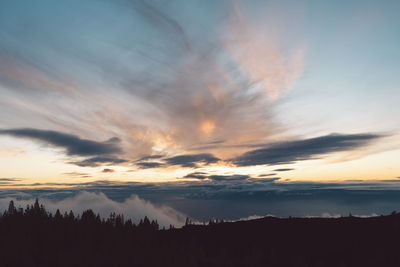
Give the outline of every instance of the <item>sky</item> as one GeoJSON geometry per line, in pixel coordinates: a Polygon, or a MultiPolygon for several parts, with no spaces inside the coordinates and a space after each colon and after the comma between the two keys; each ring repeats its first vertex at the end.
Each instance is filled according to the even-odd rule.
{"type": "Polygon", "coordinates": [[[283,216],[296,214],[296,195],[304,190],[317,196],[321,204],[305,199],[299,216],[344,213],[354,209],[363,215],[384,212],[400,203],[391,192],[397,190],[400,176],[400,42],[400,4],[396,1],[180,1],[91,0],[51,1],[20,1],[2,0],[0,8],[0,198],[42,196],[76,206],[87,198],[107,201],[106,206],[121,209],[121,205],[130,201],[154,213],[155,205],[174,211],[174,219],[160,218],[167,224],[189,215],[199,219],[216,216],[238,201],[242,206],[225,214],[227,218],[243,218],[253,215],[265,215],[266,204],[275,215],[283,216]],[[212,194],[216,202],[205,206],[211,215],[196,208],[212,194]],[[293,192],[277,198],[264,195],[264,192],[293,192]],[[352,201],[360,189],[366,197],[363,201],[352,201]],[[345,197],[351,205],[334,202],[345,197]]]}

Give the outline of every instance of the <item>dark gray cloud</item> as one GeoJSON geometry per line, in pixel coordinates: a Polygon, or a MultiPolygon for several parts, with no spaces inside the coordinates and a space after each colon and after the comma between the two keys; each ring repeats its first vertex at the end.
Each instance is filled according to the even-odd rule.
{"type": "Polygon", "coordinates": [[[165,158],[164,161],[169,165],[178,165],[184,167],[189,167],[193,168],[197,167],[199,163],[201,163],[207,165],[209,164],[218,162],[220,159],[211,154],[205,153],[201,154],[192,154],[180,155],[168,158],[165,158]]]}
{"type": "Polygon", "coordinates": [[[84,139],[82,139],[77,136],[56,131],[47,130],[43,130],[28,128],[21,128],[17,129],[8,129],[0,130],[0,134],[37,140],[41,141],[54,146],[59,147],[66,149],[67,155],[88,156],[105,155],[117,153],[121,153],[121,149],[117,146],[120,140],[116,137],[114,137],[104,142],[100,142],[84,139]]]}
{"type": "Polygon", "coordinates": [[[188,174],[185,176],[183,177],[185,178],[189,178],[198,179],[200,180],[208,178],[207,175],[207,173],[203,172],[195,172],[188,174]]]}
{"type": "Polygon", "coordinates": [[[8,186],[12,186],[14,184],[16,183],[14,182],[21,181],[21,179],[15,178],[0,178],[0,186],[3,185],[8,186]]]}
{"type": "Polygon", "coordinates": [[[207,153],[200,154],[191,154],[179,155],[170,157],[166,157],[162,155],[151,155],[145,156],[141,158],[134,163],[142,169],[149,168],[156,168],[165,166],[179,166],[184,167],[195,168],[202,164],[206,165],[218,162],[220,159],[211,154],[207,153]],[[155,159],[159,161],[148,161],[148,160],[155,159]]]}
{"type": "Polygon", "coordinates": [[[0,181],[6,181],[10,182],[15,181],[19,181],[22,179],[16,178],[0,178],[0,181]]]}
{"type": "Polygon", "coordinates": [[[156,168],[164,166],[164,164],[159,162],[137,162],[136,165],[140,168],[144,169],[151,168],[156,168]]]}
{"type": "Polygon", "coordinates": [[[319,157],[324,154],[342,151],[349,151],[360,147],[366,145],[370,142],[382,137],[381,135],[373,134],[351,134],[347,135],[343,134],[331,134],[329,135],[307,139],[273,143],[266,147],[265,148],[249,151],[233,159],[232,162],[238,166],[268,165],[281,164],[287,164],[302,160],[314,159],[319,157]]]}
{"type": "Polygon", "coordinates": [[[216,182],[223,181],[244,181],[250,178],[252,178],[248,175],[240,175],[236,174],[232,175],[207,175],[206,173],[202,172],[193,172],[183,177],[186,178],[190,178],[197,179],[201,180],[208,179],[212,181],[218,181],[216,182]]]}
{"type": "Polygon", "coordinates": [[[79,161],[71,161],[68,163],[83,167],[95,167],[106,164],[120,164],[128,161],[118,158],[113,154],[123,153],[118,144],[121,140],[115,136],[103,142],[94,141],[86,139],[82,139],[77,136],[56,131],[27,128],[20,128],[18,129],[6,129],[0,130],[0,134],[37,140],[53,146],[64,148],[68,156],[72,156],[89,157],[79,161]]]}
{"type": "Polygon", "coordinates": [[[280,168],[278,169],[273,170],[277,172],[282,172],[294,170],[293,168],[280,168]]]}
{"type": "Polygon", "coordinates": [[[208,185],[220,186],[223,185],[227,186],[231,186],[235,188],[235,190],[239,189],[243,189],[257,185],[274,182],[280,179],[279,177],[263,178],[255,178],[249,175],[236,174],[226,175],[218,175],[210,174],[203,172],[194,172],[189,174],[181,178],[187,178],[196,179],[200,181],[204,181],[206,180],[212,183],[208,185]]]}
{"type": "Polygon", "coordinates": [[[257,176],[259,177],[265,177],[277,175],[274,173],[270,173],[268,174],[261,174],[257,176]]]}
{"type": "Polygon", "coordinates": [[[104,173],[112,173],[116,171],[113,169],[106,168],[101,171],[104,173]]]}
{"type": "Polygon", "coordinates": [[[76,177],[80,177],[84,178],[93,177],[87,173],[75,172],[66,172],[68,173],[63,173],[64,175],[76,177]]]}
{"type": "Polygon", "coordinates": [[[112,165],[119,164],[127,162],[127,160],[122,159],[113,157],[109,157],[105,156],[107,157],[94,157],[90,158],[80,161],[74,161],[69,163],[82,167],[95,167],[103,165],[112,165]]]}
{"type": "Polygon", "coordinates": [[[214,181],[242,181],[246,180],[250,178],[250,176],[246,175],[211,175],[207,177],[214,181]]]}
{"type": "Polygon", "coordinates": [[[250,182],[254,184],[254,183],[256,184],[260,184],[271,183],[277,181],[281,179],[280,177],[263,177],[253,178],[251,177],[247,180],[250,182]]]}

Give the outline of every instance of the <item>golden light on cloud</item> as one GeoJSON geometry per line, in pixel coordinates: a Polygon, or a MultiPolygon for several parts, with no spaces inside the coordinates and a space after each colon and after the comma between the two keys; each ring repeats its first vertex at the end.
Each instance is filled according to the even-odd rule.
{"type": "Polygon", "coordinates": [[[204,134],[209,135],[214,131],[215,127],[215,123],[213,121],[209,120],[205,120],[201,123],[200,128],[201,130],[204,134]]]}
{"type": "MultiPolygon", "coordinates": [[[[298,39],[293,17],[285,16],[285,12],[274,4],[252,6],[247,3],[232,1],[232,9],[223,11],[224,16],[216,16],[215,29],[200,39],[182,24],[178,17],[162,13],[173,25],[156,25],[140,22],[151,34],[141,37],[153,44],[153,31],[165,34],[157,34],[159,49],[151,46],[136,54],[141,48],[133,47],[128,61],[115,58],[115,64],[108,64],[108,60],[116,55],[125,55],[129,46],[110,45],[104,53],[94,50],[92,59],[79,61],[78,68],[86,71],[81,73],[64,68],[60,61],[47,62],[45,57],[30,61],[24,57],[1,55],[0,60],[0,88],[2,95],[0,102],[1,111],[0,130],[6,130],[0,137],[0,177],[24,177],[28,183],[57,181],[68,182],[94,179],[116,179],[145,182],[176,181],[188,174],[199,170],[217,175],[239,174],[257,177],[261,174],[272,173],[276,169],[294,169],[275,173],[281,179],[318,181],[327,179],[346,180],[353,178],[372,179],[392,179],[399,176],[399,152],[389,152],[399,147],[398,135],[379,144],[369,145],[369,139],[362,135],[358,140],[349,135],[341,142],[329,136],[329,132],[360,132],[382,131],[377,127],[368,125],[364,128],[346,122],[343,130],[343,115],[330,127],[325,128],[324,113],[319,124],[319,104],[312,96],[305,96],[304,101],[296,98],[306,92],[309,79],[300,79],[303,73],[307,74],[314,61],[307,62],[305,52],[310,53],[306,40],[298,39]],[[107,146],[106,140],[116,137],[119,141],[112,144],[117,148],[110,152],[98,150],[97,146],[107,146]],[[319,135],[333,143],[305,146],[309,141],[319,135]],[[36,134],[4,135],[14,128],[22,133],[25,128],[32,128],[36,134]],[[194,161],[169,163],[168,159],[178,156],[186,159],[192,157],[194,161]],[[237,164],[235,160],[244,154],[248,160],[243,165],[237,164]],[[44,131],[52,131],[55,136],[62,136],[64,141],[56,140],[44,131]],[[87,173],[87,175],[68,177],[65,173],[87,173]],[[151,156],[143,165],[137,164],[140,158],[151,156]],[[291,95],[286,95],[295,84],[298,91],[291,95]],[[93,160],[93,166],[78,163],[93,160]],[[106,64],[99,69],[94,62],[106,64]],[[292,165],[274,167],[283,162],[292,165]],[[302,144],[301,150],[295,144],[302,144]],[[253,152],[257,157],[251,158],[253,152]]],[[[77,46],[77,55],[86,55],[86,48],[77,46]]],[[[53,46],[49,51],[64,51],[53,46]]],[[[365,117],[360,108],[354,111],[365,117]]],[[[326,108],[326,114],[331,114],[332,109],[326,108]]],[[[346,103],[355,103],[351,97],[346,103]]],[[[321,96],[329,90],[323,89],[321,96]]]]}

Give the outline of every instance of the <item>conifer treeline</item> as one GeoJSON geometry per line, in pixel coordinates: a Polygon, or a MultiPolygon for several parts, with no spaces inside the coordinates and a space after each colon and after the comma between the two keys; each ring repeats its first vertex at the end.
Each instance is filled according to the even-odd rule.
{"type": "Polygon", "coordinates": [[[151,220],[146,216],[139,221],[138,225],[134,224],[131,219],[125,220],[123,214],[117,214],[112,212],[107,219],[102,219],[99,214],[96,214],[90,209],[83,211],[81,215],[79,214],[75,215],[72,210],[66,212],[62,215],[59,209],[57,209],[54,215],[50,212],[46,210],[43,204],[39,204],[39,200],[37,198],[33,205],[28,204],[26,208],[16,208],[13,200],[10,201],[8,209],[3,214],[0,220],[4,221],[11,220],[19,220],[24,218],[28,220],[36,221],[60,223],[68,222],[69,223],[80,223],[104,225],[119,228],[124,228],[128,230],[132,230],[136,229],[141,230],[159,230],[159,225],[157,220],[151,220]]]}
{"type": "Polygon", "coordinates": [[[136,225],[130,220],[125,220],[123,216],[112,213],[107,219],[103,219],[91,210],[87,210],[78,216],[71,212],[62,214],[58,209],[53,216],[37,199],[33,205],[29,205],[24,209],[15,207],[14,202],[10,202],[8,209],[0,217],[0,266],[58,267],[85,266],[101,267],[148,266],[293,266],[301,267],[368,266],[400,266],[400,255],[397,250],[400,237],[400,215],[394,212],[390,215],[367,218],[360,218],[353,216],[337,218],[290,218],[284,219],[269,217],[247,221],[227,222],[211,220],[208,225],[194,225],[188,218],[185,226],[179,229],[171,227],[167,230],[159,229],[157,221],[151,221],[146,217],[136,225]]]}

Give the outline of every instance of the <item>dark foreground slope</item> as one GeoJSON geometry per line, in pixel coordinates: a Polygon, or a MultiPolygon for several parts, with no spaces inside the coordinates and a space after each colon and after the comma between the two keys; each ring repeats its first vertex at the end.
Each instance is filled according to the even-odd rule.
{"type": "Polygon", "coordinates": [[[257,220],[212,224],[206,226],[188,225],[181,229],[159,230],[157,223],[145,219],[139,225],[135,225],[119,216],[112,215],[106,220],[102,220],[89,210],[77,218],[72,214],[59,214],[51,215],[36,203],[26,210],[17,210],[12,207],[0,219],[0,266],[300,266],[400,266],[400,215],[395,214],[370,218],[345,217],[334,219],[310,218],[296,219],[298,218],[282,219],[269,217],[257,220]]]}

